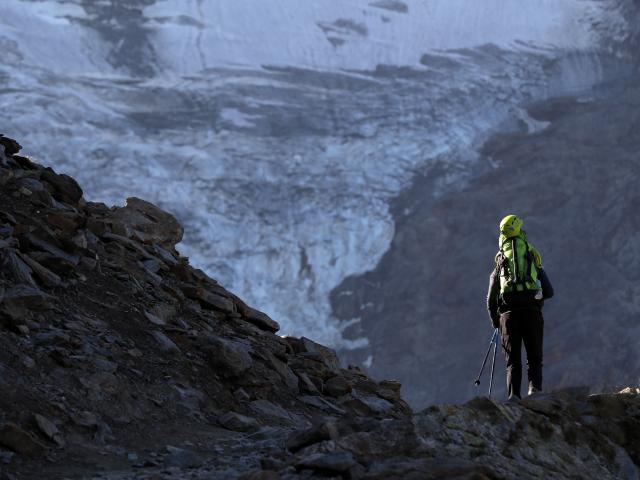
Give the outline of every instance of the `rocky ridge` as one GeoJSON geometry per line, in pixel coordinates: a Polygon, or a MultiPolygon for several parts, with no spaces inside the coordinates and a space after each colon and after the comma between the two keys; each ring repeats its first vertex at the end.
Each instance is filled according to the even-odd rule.
{"type": "Polygon", "coordinates": [[[374,380],[356,367],[342,368],[335,352],[307,338],[278,337],[278,323],[247,304],[182,258],[175,248],[184,231],[172,215],[143,200],[131,197],[123,208],[85,201],[76,180],[19,155],[20,144],[0,135],[0,465],[0,479],[73,478],[120,479],[242,478],[246,479],[353,478],[637,478],[640,461],[640,394],[632,389],[620,394],[590,396],[583,388],[533,396],[514,406],[479,397],[461,406],[435,406],[414,415],[400,396],[399,382],[374,380]]]}
{"type": "Polygon", "coordinates": [[[193,268],[174,250],[184,231],[174,217],[142,199],[130,198],[124,208],[83,201],[81,188],[72,178],[18,155],[19,143],[0,136],[3,153],[0,157],[0,321],[0,370],[2,383],[0,445],[31,460],[10,462],[25,479],[41,470],[40,460],[48,460],[51,468],[80,461],[121,468],[139,464],[151,466],[173,463],[174,450],[150,458],[138,449],[187,435],[197,451],[199,433],[208,428],[229,432],[259,432],[262,427],[302,428],[327,415],[360,415],[400,419],[411,411],[399,396],[399,383],[374,381],[357,368],[342,369],[333,351],[306,338],[282,338],[274,334],[280,326],[265,314],[252,308],[201,271],[193,268]]]}

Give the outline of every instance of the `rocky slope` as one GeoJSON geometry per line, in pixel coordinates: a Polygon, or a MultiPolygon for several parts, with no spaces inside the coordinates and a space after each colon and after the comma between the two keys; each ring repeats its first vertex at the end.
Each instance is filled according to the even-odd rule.
{"type": "MultiPolygon", "coordinates": [[[[184,231],[173,216],[142,200],[131,197],[123,209],[85,201],[76,181],[17,155],[18,143],[0,136],[3,153],[0,159],[0,320],[0,369],[2,382],[0,444],[19,454],[15,462],[7,451],[2,458],[24,478],[38,478],[44,465],[53,475],[108,468],[202,463],[195,451],[202,450],[219,459],[210,468],[223,470],[231,460],[211,447],[210,438],[229,439],[232,431],[253,432],[265,427],[285,429],[304,426],[328,415],[368,415],[402,419],[410,411],[399,395],[398,382],[375,382],[357,369],[341,369],[334,352],[305,338],[282,338],[274,334],[279,325],[191,266],[174,250],[184,231]]],[[[243,456],[247,468],[258,461],[257,450],[253,459],[243,456]]]]}
{"type": "Polygon", "coordinates": [[[76,181],[18,155],[18,143],[0,135],[0,458],[0,476],[3,480],[47,478],[140,479],[187,479],[409,478],[492,479],[539,478],[637,478],[640,461],[640,394],[632,388],[621,394],[588,396],[584,388],[533,396],[514,406],[479,397],[461,406],[439,405],[414,415],[401,398],[398,381],[374,381],[358,368],[342,369],[334,352],[307,338],[277,337],[278,324],[190,265],[174,248],[184,231],[172,215],[140,199],[130,198],[124,208],[86,202],[76,181]]]}

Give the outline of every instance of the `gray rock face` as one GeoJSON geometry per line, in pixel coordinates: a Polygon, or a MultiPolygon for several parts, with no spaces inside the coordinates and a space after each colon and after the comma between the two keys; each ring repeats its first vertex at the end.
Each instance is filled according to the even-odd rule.
{"type": "Polygon", "coordinates": [[[342,377],[336,376],[327,380],[324,384],[324,391],[328,394],[334,397],[340,397],[348,393],[352,390],[352,386],[342,377]]]}
{"type": "Polygon", "coordinates": [[[146,243],[157,243],[163,247],[174,248],[176,244],[181,241],[184,231],[181,225],[173,215],[148,202],[138,198],[132,197],[127,198],[125,206],[117,209],[110,215],[109,220],[117,224],[130,236],[135,236],[142,241],[146,243]]]}
{"type": "Polygon", "coordinates": [[[83,191],[75,180],[71,177],[65,174],[57,174],[50,170],[42,172],[42,180],[50,184],[53,188],[53,197],[60,201],[68,203],[72,205],[76,205],[83,195],[83,191]]]}
{"type": "Polygon", "coordinates": [[[0,426],[0,444],[18,453],[29,456],[38,456],[45,452],[46,448],[42,443],[37,440],[33,434],[24,430],[16,424],[9,422],[0,426]]]}
{"type": "Polygon", "coordinates": [[[242,374],[252,367],[253,361],[249,353],[250,347],[245,344],[226,339],[215,337],[210,339],[210,346],[206,347],[206,351],[211,365],[219,375],[224,377],[231,376],[238,376],[242,374]]]}
{"type": "Polygon", "coordinates": [[[199,467],[204,463],[203,458],[195,452],[185,449],[169,445],[165,448],[168,454],[165,460],[165,465],[171,467],[177,467],[181,469],[191,469],[199,467]]]}
{"type": "Polygon", "coordinates": [[[167,352],[172,352],[176,353],[181,351],[179,348],[167,335],[162,332],[153,330],[151,334],[157,342],[160,349],[167,352]]]}
{"type": "Polygon", "coordinates": [[[22,148],[22,147],[16,140],[6,137],[2,134],[0,134],[0,145],[3,149],[3,155],[10,158],[12,156],[18,153],[22,148]]]}
{"type": "MultiPolygon", "coordinates": [[[[365,362],[370,355],[370,372],[377,376],[398,378],[406,386],[405,395],[415,407],[443,401],[461,401],[478,393],[472,384],[489,342],[491,327],[483,304],[497,246],[497,224],[505,214],[516,213],[523,217],[530,240],[542,253],[544,265],[557,292],[545,307],[545,385],[549,387],[588,384],[597,389],[634,382],[633,372],[640,370],[640,357],[636,352],[640,334],[635,318],[640,314],[640,237],[637,211],[640,206],[636,183],[640,142],[640,92],[636,83],[595,88],[588,99],[564,98],[529,106],[529,116],[547,126],[540,131],[495,135],[482,148],[483,157],[465,186],[434,196],[434,184],[448,174],[445,168],[417,176],[412,187],[395,202],[396,232],[391,248],[374,271],[346,281],[333,295],[335,312],[346,320],[360,315],[362,322],[349,333],[355,337],[367,335],[373,347],[341,354],[350,362],[365,362]]],[[[504,395],[504,361],[498,358],[496,395],[504,395]]]]}
{"type": "Polygon", "coordinates": [[[25,285],[18,285],[9,289],[4,292],[4,305],[10,308],[13,307],[25,309],[37,309],[46,310],[51,308],[53,298],[36,287],[33,287],[25,285]]]}
{"type": "Polygon", "coordinates": [[[254,429],[258,426],[258,422],[254,418],[243,415],[233,412],[227,412],[227,413],[218,418],[218,422],[225,428],[236,431],[243,432],[249,431],[254,429]]]}
{"type": "Polygon", "coordinates": [[[293,452],[295,452],[305,447],[327,440],[334,440],[338,438],[338,427],[335,421],[327,421],[306,429],[297,431],[288,438],[286,444],[287,449],[293,452]]]}
{"type": "MultiPolygon", "coordinates": [[[[185,478],[194,470],[194,478],[238,478],[274,456],[269,468],[295,470],[296,461],[283,445],[292,430],[316,423],[319,418],[356,415],[356,408],[327,399],[322,391],[323,377],[345,377],[344,383],[357,385],[371,395],[384,395],[384,388],[358,370],[341,369],[334,351],[307,339],[275,336],[278,324],[192,266],[173,247],[181,233],[171,217],[147,202],[131,201],[128,207],[117,209],[71,197],[42,204],[3,179],[22,179],[21,188],[36,192],[44,172],[49,172],[61,191],[69,187],[73,195],[73,182],[13,154],[0,167],[0,453],[3,478],[84,477],[103,469],[105,480],[136,477],[139,469],[143,478],[185,478]]],[[[371,418],[395,418],[411,414],[406,403],[398,397],[384,414],[370,413],[371,418]]],[[[353,396],[348,392],[340,399],[347,401],[353,396]]]]}
{"type": "Polygon", "coordinates": [[[331,453],[314,453],[302,459],[297,465],[298,468],[303,469],[309,469],[323,472],[333,472],[335,473],[348,472],[350,468],[354,467],[357,463],[353,455],[349,452],[335,452],[331,453]]]}
{"type": "Polygon", "coordinates": [[[277,332],[280,328],[279,324],[264,313],[253,309],[250,309],[247,313],[246,320],[255,325],[259,328],[263,330],[273,332],[273,333],[277,332]]]}
{"type": "Polygon", "coordinates": [[[63,436],[57,427],[52,421],[45,417],[39,414],[35,414],[34,417],[36,423],[38,427],[45,436],[56,443],[57,445],[62,447],[66,445],[63,436]]]}
{"type": "Polygon", "coordinates": [[[262,415],[283,421],[287,423],[295,423],[297,420],[296,416],[292,414],[282,407],[264,399],[258,399],[250,403],[250,408],[258,414],[262,415]]]}

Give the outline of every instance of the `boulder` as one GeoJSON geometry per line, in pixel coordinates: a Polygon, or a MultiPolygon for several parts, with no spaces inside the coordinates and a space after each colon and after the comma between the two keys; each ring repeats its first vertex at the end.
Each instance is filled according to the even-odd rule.
{"type": "Polygon", "coordinates": [[[300,338],[303,352],[316,353],[320,356],[325,364],[331,371],[338,372],[340,368],[340,363],[335,350],[315,342],[305,337],[300,338]]]}
{"type": "Polygon", "coordinates": [[[308,469],[331,472],[340,473],[347,472],[358,464],[352,453],[348,452],[332,452],[328,453],[314,453],[303,458],[295,464],[297,469],[308,469]]]}
{"type": "Polygon", "coordinates": [[[16,251],[9,249],[0,250],[0,265],[3,271],[8,273],[13,280],[17,283],[29,285],[35,287],[35,282],[32,277],[32,270],[23,260],[16,251]]]}
{"type": "Polygon", "coordinates": [[[394,380],[384,380],[379,383],[380,389],[375,393],[379,396],[391,402],[396,401],[401,399],[401,382],[394,380]]]}
{"type": "Polygon", "coordinates": [[[249,401],[251,397],[249,395],[243,388],[239,388],[233,392],[233,395],[235,399],[241,402],[249,401]]]}
{"type": "Polygon", "coordinates": [[[20,151],[22,147],[16,140],[6,137],[2,134],[0,134],[0,146],[4,147],[4,154],[7,156],[11,156],[16,154],[20,151]]]}
{"type": "Polygon", "coordinates": [[[245,302],[235,295],[231,295],[234,301],[238,311],[245,320],[253,324],[263,330],[275,333],[280,330],[280,325],[266,314],[265,313],[248,306],[245,302]]]}
{"type": "MultiPolygon", "coordinates": [[[[320,395],[321,391],[306,373],[302,372],[296,372],[299,379],[299,388],[301,392],[305,393],[309,393],[313,395],[320,395]]],[[[322,381],[318,379],[321,385],[322,381]]]]}
{"type": "MultiPolygon", "coordinates": [[[[19,242],[17,242],[17,240],[13,238],[3,239],[0,238],[0,250],[10,248],[19,248],[19,242]]],[[[2,233],[3,226],[0,226],[0,237],[2,237],[3,231],[2,233]]],[[[7,236],[11,234],[9,232],[9,234],[7,236]]]]}
{"type": "Polygon", "coordinates": [[[41,332],[33,336],[32,340],[34,345],[39,346],[62,345],[66,344],[70,341],[70,337],[68,334],[57,328],[51,328],[50,330],[41,332]]]}
{"type": "Polygon", "coordinates": [[[72,420],[76,425],[92,429],[97,427],[99,423],[99,420],[96,414],[88,411],[82,411],[75,414],[72,418],[72,420]]]}
{"type": "Polygon", "coordinates": [[[173,249],[182,239],[184,231],[177,219],[171,214],[148,202],[135,197],[131,197],[127,199],[124,207],[118,208],[110,214],[108,218],[114,226],[118,225],[123,232],[130,232],[132,236],[145,243],[157,243],[166,248],[173,249]]]}
{"type": "MultiPolygon", "coordinates": [[[[76,269],[77,264],[70,262],[67,258],[46,252],[29,252],[30,257],[48,270],[54,273],[60,277],[66,278],[72,276],[76,269]]],[[[77,263],[80,264],[80,257],[77,257],[77,263]]]]}
{"type": "Polygon", "coordinates": [[[178,260],[176,258],[173,253],[170,252],[158,244],[154,244],[152,248],[157,256],[164,262],[169,265],[173,266],[178,264],[178,260]]]}
{"type": "Polygon", "coordinates": [[[334,397],[340,397],[349,393],[350,393],[353,387],[343,376],[335,376],[324,382],[324,386],[323,391],[327,394],[334,397]]]}
{"type": "Polygon", "coordinates": [[[208,337],[209,345],[203,348],[210,365],[214,368],[215,373],[223,377],[237,377],[241,375],[252,367],[253,363],[250,353],[250,347],[246,344],[219,337],[211,336],[208,337]]]}
{"type": "Polygon", "coordinates": [[[270,332],[275,333],[281,329],[279,323],[273,320],[266,314],[260,311],[250,308],[247,316],[244,316],[246,320],[261,329],[270,332]]]}
{"type": "Polygon", "coordinates": [[[8,183],[8,187],[15,190],[21,195],[27,197],[29,202],[35,205],[51,206],[53,202],[50,194],[44,184],[35,178],[27,177],[22,177],[9,182],[8,183]]]}
{"type": "Polygon", "coordinates": [[[52,302],[53,298],[35,287],[27,285],[16,285],[5,291],[3,303],[7,306],[10,307],[24,308],[30,310],[46,310],[52,308],[52,302]]]}
{"type": "Polygon", "coordinates": [[[51,185],[54,191],[53,194],[54,198],[62,202],[73,205],[77,205],[83,194],[82,190],[76,181],[71,177],[65,174],[57,174],[51,169],[47,169],[41,173],[41,179],[51,185]]]}
{"type": "Polygon", "coordinates": [[[393,408],[393,404],[388,401],[373,395],[363,395],[355,392],[352,397],[348,398],[341,402],[341,406],[348,408],[357,414],[363,416],[384,414],[388,412],[393,408]]]}
{"type": "Polygon", "coordinates": [[[161,349],[162,350],[168,352],[172,352],[177,353],[181,351],[179,347],[166,335],[162,332],[155,330],[151,332],[151,334],[157,342],[161,349]]]}
{"type": "Polygon", "coordinates": [[[54,287],[59,286],[62,282],[61,278],[56,274],[51,271],[26,254],[21,254],[20,257],[31,269],[43,286],[54,287]]]}
{"type": "Polygon", "coordinates": [[[112,395],[116,393],[120,390],[121,386],[120,380],[118,378],[114,373],[108,372],[95,372],[87,378],[79,378],[79,382],[85,387],[90,395],[97,399],[102,399],[107,395],[112,395]]]}
{"type": "Polygon", "coordinates": [[[125,236],[110,232],[106,232],[100,236],[105,240],[114,241],[128,248],[138,254],[139,257],[147,259],[155,258],[149,254],[139,243],[125,236]]]}
{"type": "Polygon", "coordinates": [[[235,312],[235,307],[234,302],[230,299],[213,292],[203,287],[199,287],[191,285],[183,285],[181,288],[186,297],[198,301],[204,308],[223,311],[227,313],[231,313],[235,312]]]}
{"type": "Polygon", "coordinates": [[[550,392],[538,392],[528,396],[521,400],[519,404],[526,408],[536,412],[545,414],[551,416],[560,414],[567,409],[570,404],[575,404],[582,400],[586,399],[589,394],[590,388],[586,387],[570,387],[550,392]]]}
{"type": "MultiPolygon", "coordinates": [[[[325,380],[335,375],[335,372],[331,371],[327,366],[320,355],[316,353],[309,353],[305,352],[294,356],[290,358],[288,364],[297,375],[304,373],[308,375],[310,379],[315,378],[325,380]]],[[[322,390],[321,384],[319,390],[322,390]]]]}
{"type": "Polygon", "coordinates": [[[233,431],[244,432],[248,431],[253,430],[258,427],[258,422],[254,418],[250,417],[234,412],[230,411],[223,415],[218,418],[218,423],[225,428],[233,431]]]}
{"type": "Polygon", "coordinates": [[[61,433],[54,423],[45,417],[39,414],[35,414],[34,419],[36,424],[42,433],[48,438],[53,441],[59,446],[64,446],[65,442],[63,437],[61,433]]]}
{"type": "Polygon", "coordinates": [[[286,441],[286,448],[290,451],[294,453],[303,448],[316,443],[327,440],[334,440],[338,438],[338,428],[335,420],[329,420],[307,428],[293,432],[286,441]]]}
{"type": "Polygon", "coordinates": [[[12,461],[15,454],[14,452],[0,450],[0,463],[7,465],[11,464],[12,461]]]}
{"type": "Polygon", "coordinates": [[[42,454],[47,448],[41,443],[30,433],[24,430],[14,423],[9,422],[0,427],[0,444],[18,453],[30,456],[36,456],[42,454]]]}
{"type": "Polygon", "coordinates": [[[299,383],[298,376],[292,371],[290,367],[280,360],[273,355],[270,351],[266,350],[263,354],[266,358],[270,367],[278,373],[289,389],[294,390],[297,392],[299,387],[299,383]]]}
{"type": "MultiPolygon", "coordinates": [[[[78,255],[68,253],[54,243],[55,241],[55,237],[51,235],[51,239],[45,239],[33,233],[29,233],[24,236],[24,239],[27,245],[32,249],[39,250],[48,254],[55,259],[56,263],[65,264],[67,269],[72,270],[78,265],[80,258],[78,255]]],[[[49,232],[43,232],[39,232],[44,236],[49,237],[49,232]]]]}
{"type": "Polygon", "coordinates": [[[259,399],[251,402],[249,406],[256,414],[273,419],[277,419],[289,423],[297,423],[300,419],[294,414],[288,411],[282,407],[264,399],[259,399]]]}
{"type": "Polygon", "coordinates": [[[193,451],[169,445],[166,446],[167,455],[164,461],[164,464],[169,467],[176,467],[183,469],[197,468],[203,465],[204,460],[200,455],[193,451]]]}
{"type": "Polygon", "coordinates": [[[0,210],[0,219],[4,222],[8,223],[10,225],[16,225],[17,221],[13,215],[3,210],[0,210]]]}
{"type": "Polygon", "coordinates": [[[65,212],[57,211],[47,214],[46,218],[47,224],[51,227],[60,231],[65,236],[69,237],[79,229],[84,224],[84,218],[80,214],[73,212],[65,212]]]}
{"type": "Polygon", "coordinates": [[[99,237],[103,236],[106,233],[110,233],[110,228],[108,220],[92,217],[87,218],[86,226],[87,230],[99,237]]]}
{"type": "Polygon", "coordinates": [[[297,398],[307,405],[312,406],[327,413],[340,416],[345,414],[347,411],[339,407],[332,402],[323,397],[317,396],[301,396],[297,398]]]}
{"type": "Polygon", "coordinates": [[[156,325],[161,326],[166,325],[166,320],[154,314],[147,311],[145,311],[144,314],[147,319],[152,323],[156,325]]]}
{"type": "Polygon", "coordinates": [[[244,473],[238,477],[238,480],[279,480],[282,478],[277,471],[271,470],[255,469],[244,473]]]}

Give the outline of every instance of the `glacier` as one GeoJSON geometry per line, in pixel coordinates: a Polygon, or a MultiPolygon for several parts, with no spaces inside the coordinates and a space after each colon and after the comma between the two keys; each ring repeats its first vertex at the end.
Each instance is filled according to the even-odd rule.
{"type": "Polygon", "coordinates": [[[478,156],[477,148],[495,130],[546,128],[526,115],[524,104],[564,94],[579,95],[593,85],[632,69],[623,49],[613,47],[624,42],[633,27],[624,16],[625,2],[616,0],[484,0],[403,0],[128,0],[4,0],[0,28],[0,104],[4,110],[1,132],[20,140],[37,159],[77,178],[91,200],[122,204],[127,196],[143,197],[178,215],[187,230],[179,250],[220,282],[281,322],[283,334],[305,335],[343,349],[366,345],[367,337],[346,340],[341,333],[350,323],[334,319],[328,294],[346,278],[372,270],[388,249],[395,230],[389,204],[418,173],[440,172],[433,195],[466,181],[478,156]]]}

